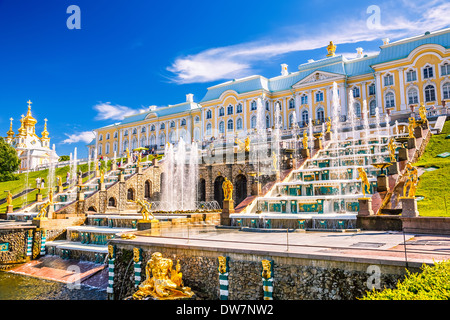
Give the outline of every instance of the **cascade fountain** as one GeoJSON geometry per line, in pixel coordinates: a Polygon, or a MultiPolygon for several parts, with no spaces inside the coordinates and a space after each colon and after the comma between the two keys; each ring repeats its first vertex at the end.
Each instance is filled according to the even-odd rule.
{"type": "Polygon", "coordinates": [[[76,183],[77,179],[77,149],[76,147],[74,148],[73,159],[72,171],[71,174],[72,180],[76,186],[77,182],[76,183]]]}

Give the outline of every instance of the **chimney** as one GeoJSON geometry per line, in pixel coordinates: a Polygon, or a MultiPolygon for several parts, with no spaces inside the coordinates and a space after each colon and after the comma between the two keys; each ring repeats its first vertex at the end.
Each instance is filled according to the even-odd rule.
{"type": "Polygon", "coordinates": [[[286,64],[281,64],[281,75],[284,76],[288,75],[288,65],[286,64]]]}
{"type": "Polygon", "coordinates": [[[186,102],[193,102],[193,94],[189,93],[191,94],[186,94],[186,102]]]}
{"type": "Polygon", "coordinates": [[[357,49],[356,47],[357,54],[357,58],[359,58],[363,57],[363,48],[359,47],[357,49]]]}
{"type": "Polygon", "coordinates": [[[388,38],[383,38],[382,41],[383,41],[383,45],[385,45],[389,44],[390,39],[388,38]]]}

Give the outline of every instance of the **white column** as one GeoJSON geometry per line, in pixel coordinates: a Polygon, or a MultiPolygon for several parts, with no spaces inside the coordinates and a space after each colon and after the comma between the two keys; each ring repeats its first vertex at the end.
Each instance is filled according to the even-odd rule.
{"type": "Polygon", "coordinates": [[[381,113],[383,112],[382,103],[382,86],[381,81],[380,72],[375,72],[375,77],[376,81],[375,81],[376,99],[376,105],[379,109],[380,114],[381,113]]]}
{"type": "Polygon", "coordinates": [[[366,100],[367,102],[368,98],[367,100],[366,85],[367,84],[366,81],[364,81],[360,84],[362,85],[361,95],[362,101],[366,100]]]}
{"type": "Polygon", "coordinates": [[[247,112],[248,114],[247,105],[247,99],[245,99],[242,101],[243,111],[243,130],[246,134],[247,132],[247,112]]]}
{"type": "Polygon", "coordinates": [[[313,98],[312,90],[310,90],[312,89],[308,90],[308,101],[309,111],[308,118],[312,118],[313,116],[312,108],[313,98]]]}
{"type": "Polygon", "coordinates": [[[326,107],[324,111],[325,115],[325,119],[331,115],[330,109],[332,96],[332,87],[327,87],[326,90],[326,107]]]}
{"type": "Polygon", "coordinates": [[[284,121],[282,128],[285,129],[288,127],[288,120],[287,115],[289,110],[288,107],[288,98],[284,97],[286,98],[282,99],[282,103],[283,117],[284,121]]]}
{"type": "Polygon", "coordinates": [[[405,96],[404,77],[404,71],[403,73],[404,68],[402,67],[401,67],[397,69],[399,78],[399,82],[400,98],[400,105],[399,110],[406,110],[407,108],[407,106],[405,100],[405,96]]]}
{"type": "Polygon", "coordinates": [[[300,95],[299,93],[295,93],[294,99],[295,103],[295,109],[297,120],[297,122],[300,121],[300,108],[301,102],[300,95]]]}

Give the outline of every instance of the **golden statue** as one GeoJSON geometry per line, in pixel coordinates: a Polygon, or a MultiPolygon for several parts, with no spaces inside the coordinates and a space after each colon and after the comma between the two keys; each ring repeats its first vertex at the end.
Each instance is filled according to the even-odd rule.
{"type": "Polygon", "coordinates": [[[34,219],[39,220],[43,220],[48,219],[44,216],[47,214],[47,207],[50,207],[48,206],[53,205],[53,193],[54,192],[50,191],[48,196],[48,200],[42,207],[39,212],[34,219]]]}
{"type": "Polygon", "coordinates": [[[140,249],[138,248],[133,248],[133,259],[135,263],[136,261],[136,263],[140,261],[140,249]]]}
{"type": "Polygon", "coordinates": [[[150,212],[151,208],[151,204],[149,203],[145,200],[138,199],[134,201],[131,202],[134,202],[141,206],[142,208],[141,212],[143,216],[142,222],[154,221],[157,221],[152,213],[150,212]],[[150,219],[150,215],[151,217],[153,219],[150,219]]]}
{"type": "Polygon", "coordinates": [[[113,259],[114,257],[114,246],[112,245],[108,245],[108,255],[109,259],[113,259]]]}
{"type": "Polygon", "coordinates": [[[331,40],[329,44],[327,47],[328,54],[325,56],[329,57],[333,57],[335,56],[336,46],[336,44],[335,46],[331,40]]]}
{"type": "Polygon", "coordinates": [[[303,148],[306,149],[308,148],[308,139],[307,132],[308,131],[304,130],[302,144],[303,142],[303,148]]]}
{"type": "Polygon", "coordinates": [[[250,152],[250,138],[247,136],[245,140],[245,150],[246,152],[250,152]]]}
{"type": "Polygon", "coordinates": [[[12,195],[10,191],[9,190],[6,198],[6,201],[8,206],[12,205],[12,195]]]}
{"type": "Polygon", "coordinates": [[[267,260],[262,260],[262,266],[263,270],[261,275],[263,279],[268,279],[272,277],[271,270],[271,261],[267,260]]]}
{"type": "Polygon", "coordinates": [[[104,170],[102,170],[104,169],[100,170],[100,183],[103,184],[104,182],[104,170]]]}
{"type": "Polygon", "coordinates": [[[236,145],[237,143],[239,147],[238,148],[238,152],[240,152],[244,150],[245,150],[245,144],[246,143],[242,142],[238,137],[235,142],[236,142],[236,145]]]}
{"type": "Polygon", "coordinates": [[[358,167],[357,170],[359,174],[358,178],[356,179],[360,180],[359,179],[361,180],[363,196],[365,197],[367,192],[369,195],[370,191],[370,184],[367,175],[366,171],[362,167],[358,167]]]}
{"type": "Polygon", "coordinates": [[[141,153],[139,152],[137,160],[137,166],[140,166],[142,159],[141,153]]]}
{"type": "Polygon", "coordinates": [[[326,133],[330,133],[331,131],[331,119],[329,116],[326,122],[327,130],[326,128],[326,133]]]}
{"type": "Polygon", "coordinates": [[[126,153],[127,160],[131,159],[130,158],[130,152],[128,148],[128,146],[125,151],[126,153]]]}
{"type": "Polygon", "coordinates": [[[409,120],[408,129],[409,134],[409,138],[414,138],[414,128],[417,126],[416,123],[415,119],[412,117],[411,117],[407,120],[409,120]]]}
{"type": "Polygon", "coordinates": [[[133,294],[133,299],[141,299],[150,296],[158,300],[172,300],[192,297],[194,294],[189,287],[183,287],[182,274],[179,270],[181,269],[178,260],[176,270],[172,270],[173,262],[171,259],[163,258],[161,252],[156,252],[152,254],[151,258],[146,265],[146,279],[140,284],[137,292],[133,294]]]}
{"type": "Polygon", "coordinates": [[[218,259],[219,265],[218,269],[219,273],[226,273],[227,269],[226,262],[226,257],[222,256],[219,256],[218,259]]]}
{"type": "Polygon", "coordinates": [[[419,112],[420,118],[422,123],[426,123],[427,121],[426,110],[427,112],[426,108],[423,103],[422,103],[420,107],[419,108],[419,112]]]}
{"type": "Polygon", "coordinates": [[[223,190],[224,194],[224,200],[232,200],[233,186],[231,182],[225,176],[225,179],[222,185],[223,190]]]}
{"type": "Polygon", "coordinates": [[[273,150],[272,154],[273,164],[274,170],[277,170],[277,156],[273,150]]]}
{"type": "Polygon", "coordinates": [[[405,176],[407,177],[403,189],[403,194],[405,198],[414,198],[416,192],[418,180],[418,172],[417,168],[412,166],[410,162],[409,161],[406,167],[405,176]],[[408,188],[409,186],[409,190],[408,192],[408,188]]]}
{"type": "Polygon", "coordinates": [[[388,145],[389,150],[389,154],[391,162],[395,162],[396,160],[395,154],[396,146],[393,138],[391,138],[388,145]]]}

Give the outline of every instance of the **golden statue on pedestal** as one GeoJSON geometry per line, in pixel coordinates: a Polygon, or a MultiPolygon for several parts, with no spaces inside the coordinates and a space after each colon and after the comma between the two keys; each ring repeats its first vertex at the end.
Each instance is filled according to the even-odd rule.
{"type": "Polygon", "coordinates": [[[389,150],[389,154],[391,162],[395,162],[396,160],[395,154],[396,148],[396,146],[393,138],[391,138],[388,145],[389,150]]]}
{"type": "Polygon", "coordinates": [[[238,143],[238,152],[241,152],[245,150],[245,144],[246,143],[242,142],[238,137],[235,142],[236,142],[237,145],[238,143]]]}
{"type": "Polygon", "coordinates": [[[102,170],[104,169],[100,170],[100,184],[103,184],[104,182],[104,176],[105,178],[104,174],[104,170],[102,170]]]}
{"type": "Polygon", "coordinates": [[[48,195],[48,200],[42,207],[39,212],[34,219],[37,220],[46,220],[47,218],[46,216],[47,212],[47,208],[52,205],[53,205],[53,193],[51,190],[48,195]]]}
{"type": "Polygon", "coordinates": [[[250,138],[247,136],[245,140],[245,150],[246,152],[250,152],[250,138]]]}
{"type": "Polygon", "coordinates": [[[331,119],[329,116],[326,122],[327,130],[326,128],[326,133],[330,133],[331,131],[331,119]]]}
{"type": "Polygon", "coordinates": [[[231,182],[226,177],[222,185],[223,190],[224,194],[224,200],[232,200],[233,186],[231,182]]]}
{"type": "Polygon", "coordinates": [[[370,192],[370,184],[367,175],[366,171],[362,167],[360,167],[356,169],[358,170],[359,176],[357,177],[358,181],[360,178],[362,186],[362,190],[364,198],[366,197],[366,193],[369,194],[370,192]]]}
{"type": "Polygon", "coordinates": [[[305,129],[303,133],[303,138],[302,142],[303,144],[303,148],[306,149],[308,148],[308,139],[307,132],[305,129]]]}
{"type": "Polygon", "coordinates": [[[336,44],[335,46],[331,40],[329,44],[327,47],[328,54],[325,56],[329,57],[333,57],[335,56],[336,46],[336,44]]]}
{"type": "Polygon", "coordinates": [[[272,158],[274,170],[277,170],[277,156],[275,152],[273,150],[272,154],[272,158]]]}
{"type": "Polygon", "coordinates": [[[155,221],[155,222],[157,221],[154,216],[149,210],[151,210],[151,204],[149,203],[145,200],[138,199],[134,201],[131,201],[141,206],[142,208],[141,214],[142,212],[143,217],[142,221],[144,222],[155,221]],[[151,215],[151,220],[150,218],[151,215]]]}
{"type": "Polygon", "coordinates": [[[412,117],[411,117],[407,120],[409,120],[408,129],[409,134],[409,138],[414,138],[414,129],[417,125],[415,119],[412,117]]]}
{"type": "Polygon", "coordinates": [[[263,270],[261,275],[263,279],[268,279],[272,277],[271,270],[271,261],[267,260],[263,260],[261,261],[263,270]]]}
{"type": "Polygon", "coordinates": [[[9,190],[6,198],[6,201],[8,206],[12,205],[12,195],[10,191],[9,190]]]}
{"type": "Polygon", "coordinates": [[[403,190],[403,197],[408,198],[414,198],[416,192],[418,180],[418,172],[417,168],[412,166],[410,162],[409,161],[406,167],[405,174],[404,174],[407,178],[404,185],[403,190]],[[408,188],[409,186],[409,190],[408,192],[408,188]]]}
{"type": "Polygon", "coordinates": [[[422,123],[426,123],[428,120],[427,121],[426,110],[427,112],[426,108],[423,103],[422,103],[420,107],[419,108],[419,112],[420,118],[422,123]]]}
{"type": "Polygon", "coordinates": [[[134,299],[141,299],[150,296],[158,300],[170,300],[187,298],[191,298],[194,294],[189,287],[183,287],[182,274],[180,271],[181,267],[178,260],[175,270],[172,269],[173,265],[173,261],[171,259],[163,258],[161,252],[154,252],[152,255],[146,266],[146,280],[139,285],[139,289],[133,296],[134,299]]]}

